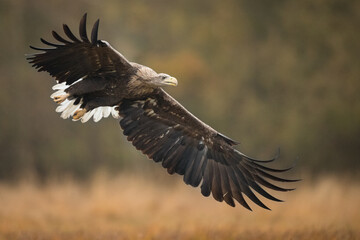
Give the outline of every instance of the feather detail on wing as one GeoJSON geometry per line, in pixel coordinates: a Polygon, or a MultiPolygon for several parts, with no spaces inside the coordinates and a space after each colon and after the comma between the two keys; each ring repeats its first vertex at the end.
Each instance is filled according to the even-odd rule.
{"type": "Polygon", "coordinates": [[[281,201],[264,190],[262,186],[278,191],[289,191],[293,189],[279,187],[269,182],[268,179],[278,182],[292,182],[298,180],[290,180],[277,177],[272,174],[284,172],[290,169],[272,169],[263,165],[276,160],[261,161],[250,158],[233,148],[234,141],[224,136],[202,122],[190,113],[175,100],[160,88],[157,93],[140,100],[124,100],[118,107],[119,113],[122,118],[120,124],[127,138],[134,146],[156,162],[161,162],[162,166],[171,174],[176,173],[182,175],[185,183],[195,187],[201,183],[201,193],[205,196],[212,194],[217,201],[224,201],[231,206],[235,206],[234,199],[246,208],[251,210],[244,198],[244,195],[261,207],[268,209],[253,192],[254,190],[264,197],[274,201],[281,201]]]}
{"type": "Polygon", "coordinates": [[[128,60],[121,54],[113,48],[106,41],[98,40],[97,36],[99,23],[99,20],[96,21],[93,27],[91,35],[91,42],[88,38],[86,30],[86,22],[87,14],[85,14],[81,20],[79,30],[80,39],[77,38],[66,24],[63,25],[64,32],[68,39],[63,38],[55,31],[52,32],[53,37],[60,43],[51,43],[41,38],[41,42],[51,47],[49,48],[41,48],[30,46],[33,49],[42,52],[28,55],[27,58],[38,71],[47,71],[60,83],[65,82],[68,86],[79,79],[93,76],[98,77],[99,75],[104,76],[113,74],[115,72],[118,74],[125,72],[132,67],[128,60]]]}
{"type": "MultiPolygon", "coordinates": [[[[51,47],[49,48],[41,48],[29,46],[33,49],[42,52],[29,55],[27,57],[32,66],[41,71],[46,71],[57,80],[57,84],[53,86],[54,93],[51,96],[59,105],[55,111],[61,112],[61,117],[65,119],[73,116],[75,112],[84,106],[89,99],[84,98],[83,94],[71,96],[67,92],[69,88],[79,82],[83,82],[81,92],[84,93],[95,91],[101,89],[105,86],[105,81],[111,79],[117,79],[119,75],[124,75],[133,68],[127,59],[121,54],[113,48],[106,41],[98,40],[97,33],[98,35],[99,20],[96,21],[93,27],[90,40],[87,35],[86,24],[87,14],[84,14],[80,22],[79,31],[80,38],[77,38],[66,24],[62,26],[65,34],[68,39],[64,38],[54,31],[52,33],[53,37],[60,43],[51,43],[41,38],[41,42],[51,47]]],[[[111,114],[118,119],[118,112],[111,106],[102,106],[91,110],[78,119],[82,122],[87,122],[92,116],[95,122],[107,117],[111,114]]]]}

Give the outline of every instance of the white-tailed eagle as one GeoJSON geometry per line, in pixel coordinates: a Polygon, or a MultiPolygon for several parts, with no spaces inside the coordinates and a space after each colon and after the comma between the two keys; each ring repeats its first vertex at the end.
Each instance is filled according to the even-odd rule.
{"type": "Polygon", "coordinates": [[[157,73],[148,67],[129,61],[106,41],[98,40],[98,33],[99,19],[95,22],[89,40],[86,30],[86,13],[81,20],[79,31],[80,38],[76,37],[64,23],[63,28],[67,38],[64,38],[53,30],[52,35],[60,43],[51,43],[41,38],[42,42],[51,48],[44,48],[30,47],[41,52],[26,56],[30,63],[39,71],[47,71],[58,83],[52,87],[55,92],[50,96],[59,105],[56,109],[64,119],[69,118],[85,122],[92,118],[96,122],[111,115],[120,119],[120,125],[128,139],[134,146],[156,162],[160,163],[171,174],[176,173],[182,175],[185,183],[195,187],[201,185],[201,193],[205,196],[211,195],[218,201],[224,201],[231,206],[235,206],[234,198],[244,207],[251,210],[243,196],[246,196],[259,206],[268,209],[252,191],[255,191],[264,197],[276,201],[281,201],[264,190],[263,186],[278,191],[288,191],[293,189],[279,187],[270,181],[281,182],[292,182],[297,181],[278,177],[273,173],[281,173],[290,169],[275,169],[265,166],[277,158],[264,161],[252,159],[234,148],[237,142],[223,135],[204,123],[188,111],[178,102],[161,88],[165,86],[176,86],[178,82],[175,78],[163,73],[157,73]]]}

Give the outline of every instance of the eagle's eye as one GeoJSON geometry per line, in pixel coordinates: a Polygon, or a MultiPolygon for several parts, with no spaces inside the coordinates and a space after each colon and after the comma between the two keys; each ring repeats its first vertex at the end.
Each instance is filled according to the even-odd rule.
{"type": "Polygon", "coordinates": [[[162,80],[166,79],[166,76],[162,76],[162,80]]]}

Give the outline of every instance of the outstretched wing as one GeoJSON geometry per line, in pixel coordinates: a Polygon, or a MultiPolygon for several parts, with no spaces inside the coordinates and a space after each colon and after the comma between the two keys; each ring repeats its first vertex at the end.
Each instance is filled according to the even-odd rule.
{"type": "Polygon", "coordinates": [[[279,187],[269,182],[268,179],[279,182],[292,182],[297,180],[289,180],[277,177],[273,173],[285,172],[290,169],[277,170],[263,165],[276,159],[261,161],[249,158],[232,147],[237,143],[219,133],[195,117],[163,90],[159,89],[156,93],[143,99],[133,100],[125,100],[118,106],[119,114],[124,118],[119,122],[127,138],[134,146],[156,162],[161,162],[163,167],[167,169],[170,174],[177,173],[184,176],[184,182],[195,187],[201,183],[201,193],[205,196],[212,194],[217,201],[224,201],[231,206],[235,206],[234,198],[246,208],[251,210],[249,206],[243,197],[243,193],[259,206],[268,209],[251,190],[254,190],[266,198],[276,201],[281,201],[265,191],[262,186],[279,191],[287,191],[294,190],[279,187]]]}
{"type": "Polygon", "coordinates": [[[66,82],[66,85],[70,85],[81,78],[95,76],[99,77],[108,74],[122,74],[132,67],[128,60],[121,54],[111,47],[107,42],[97,39],[99,20],[96,21],[93,27],[90,41],[88,38],[86,30],[86,23],[87,13],[81,19],[79,30],[80,40],[70,31],[69,27],[65,24],[63,26],[64,31],[68,39],[62,37],[54,31],[52,31],[52,35],[60,43],[51,43],[41,38],[41,41],[52,48],[39,48],[30,46],[32,49],[41,51],[41,53],[31,54],[27,58],[38,71],[46,71],[50,73],[50,75],[57,79],[59,83],[66,82]]]}

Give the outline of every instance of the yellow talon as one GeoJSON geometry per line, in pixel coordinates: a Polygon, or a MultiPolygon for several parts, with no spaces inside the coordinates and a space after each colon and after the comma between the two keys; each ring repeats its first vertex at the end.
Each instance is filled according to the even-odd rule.
{"type": "Polygon", "coordinates": [[[73,118],[74,120],[78,120],[82,117],[83,117],[86,112],[86,109],[80,109],[74,112],[76,113],[73,114],[73,118]]]}
{"type": "Polygon", "coordinates": [[[64,95],[56,96],[53,98],[55,102],[59,104],[65,101],[69,95],[70,94],[66,94],[64,95]]]}

